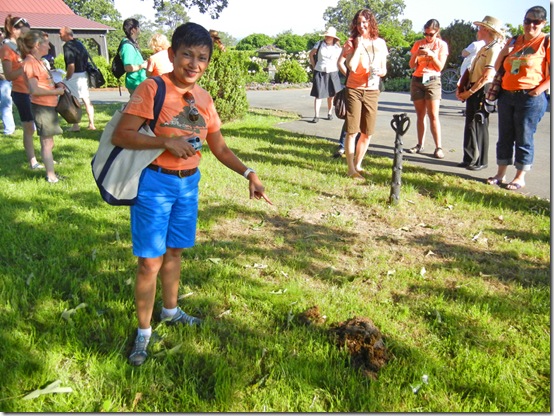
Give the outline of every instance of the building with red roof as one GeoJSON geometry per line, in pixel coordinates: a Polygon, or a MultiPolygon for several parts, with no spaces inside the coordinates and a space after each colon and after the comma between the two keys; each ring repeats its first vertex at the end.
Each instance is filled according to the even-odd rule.
{"type": "Polygon", "coordinates": [[[75,38],[82,39],[93,39],[98,46],[97,53],[102,56],[107,60],[109,59],[108,52],[106,34],[113,28],[77,15],[65,4],[63,0],[0,0],[0,23],[3,27],[7,15],[10,14],[14,17],[22,17],[26,19],[30,25],[32,29],[38,29],[48,33],[51,46],[50,52],[54,57],[63,52],[63,42],[59,36],[60,27],[67,26],[73,30],[75,38]]]}

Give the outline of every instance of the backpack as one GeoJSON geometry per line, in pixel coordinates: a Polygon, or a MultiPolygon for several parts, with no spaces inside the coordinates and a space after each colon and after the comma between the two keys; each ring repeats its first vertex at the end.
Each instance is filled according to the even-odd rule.
{"type": "MultiPolygon", "coordinates": [[[[161,149],[150,149],[138,150],[128,149],[113,145],[111,141],[114,130],[122,115],[122,111],[118,109],[106,126],[101,136],[98,148],[91,162],[92,173],[103,200],[113,206],[132,205],[136,202],[140,177],[143,170],[165,150],[161,149]]],[[[153,131],[165,99],[166,87],[161,77],[151,77],[157,83],[157,89],[154,99],[154,118],[147,124],[143,125],[139,131],[154,137],[153,131]]]]}
{"type": "Polygon", "coordinates": [[[125,39],[120,42],[117,52],[112,61],[111,66],[111,71],[114,76],[118,79],[125,74],[125,71],[123,63],[120,54],[123,43],[126,41],[125,39]]]}

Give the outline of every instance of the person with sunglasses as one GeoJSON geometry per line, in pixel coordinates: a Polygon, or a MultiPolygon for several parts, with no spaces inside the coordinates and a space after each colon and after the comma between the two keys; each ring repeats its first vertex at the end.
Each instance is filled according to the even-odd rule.
{"type": "Polygon", "coordinates": [[[155,299],[157,278],[160,274],[163,301],[160,319],[165,323],[192,326],[201,324],[202,320],[186,313],[178,306],[178,293],[181,269],[181,256],[183,249],[194,247],[198,209],[198,187],[200,176],[199,166],[202,156],[197,145],[206,140],[212,154],[225,166],[247,179],[251,199],[262,199],[271,204],[256,173],[242,163],[227,145],[220,130],[221,123],[213,101],[208,92],[196,84],[208,67],[213,51],[213,42],[209,32],[203,26],[190,22],[177,27],[172,37],[168,55],[174,70],[160,76],[166,91],[164,103],[153,130],[155,138],[138,132],[144,122],[155,119],[153,104],[157,89],[157,79],[149,78],[139,85],[132,95],[112,136],[112,144],[131,149],[163,149],[162,153],[141,174],[136,204],[130,207],[133,253],[138,259],[135,292],[135,298],[138,321],[138,330],[129,359],[131,365],[142,365],[148,356],[147,347],[152,333],[151,322],[155,299]]]}
{"type": "Polygon", "coordinates": [[[441,127],[439,117],[440,101],[442,97],[440,76],[449,52],[447,43],[440,38],[440,23],[435,19],[430,19],[424,26],[424,38],[415,42],[410,51],[411,55],[409,63],[410,68],[415,70],[412,76],[410,90],[411,100],[414,104],[417,120],[417,145],[407,150],[410,153],[422,153],[424,149],[424,142],[426,130],[426,115],[429,119],[430,128],[435,144],[434,158],[444,159],[441,141],[441,127]]]}
{"type": "Polygon", "coordinates": [[[33,137],[35,129],[31,104],[29,87],[26,81],[23,70],[22,62],[23,60],[17,45],[17,39],[23,36],[30,30],[30,26],[26,19],[7,14],[4,27],[6,33],[6,37],[0,49],[0,57],[5,78],[12,83],[11,97],[18,111],[23,131],[23,143],[29,167],[33,170],[41,169],[45,167],[36,160],[33,137]]]}
{"type": "Polygon", "coordinates": [[[551,62],[550,47],[550,36],[542,32],[546,24],[546,10],[540,6],[535,6],[527,10],[523,22],[524,34],[507,43],[500,53],[496,61],[495,67],[497,71],[503,68],[505,72],[502,78],[502,87],[498,97],[498,139],[496,147],[497,171],[495,175],[487,179],[487,183],[493,185],[500,185],[504,184],[507,169],[509,165],[515,164],[516,172],[515,178],[504,187],[509,190],[518,190],[525,187],[525,174],[531,170],[534,157],[534,134],[538,124],[546,112],[547,102],[546,90],[550,87],[550,74],[549,70],[551,62]]]}

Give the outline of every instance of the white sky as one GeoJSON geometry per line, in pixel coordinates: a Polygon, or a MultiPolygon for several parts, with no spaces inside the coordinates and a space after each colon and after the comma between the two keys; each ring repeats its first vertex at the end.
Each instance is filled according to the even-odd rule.
{"type": "MultiPolygon", "coordinates": [[[[187,12],[193,22],[203,25],[207,29],[213,29],[227,33],[238,40],[255,32],[273,36],[288,30],[300,35],[325,30],[323,14],[327,7],[336,7],[338,0],[228,0],[229,5],[220,15],[220,19],[214,20],[206,15],[201,15],[195,7],[187,12]]],[[[482,20],[484,16],[490,15],[513,25],[521,24],[526,10],[535,5],[542,5],[547,11],[550,22],[550,3],[545,0],[464,0],[460,1],[438,0],[403,0],[406,6],[403,18],[412,20],[414,32],[421,31],[425,22],[432,18],[438,19],[444,29],[455,20],[471,21],[482,20]]],[[[150,20],[154,20],[153,0],[115,0],[114,4],[124,19],[140,13],[150,20]]]]}

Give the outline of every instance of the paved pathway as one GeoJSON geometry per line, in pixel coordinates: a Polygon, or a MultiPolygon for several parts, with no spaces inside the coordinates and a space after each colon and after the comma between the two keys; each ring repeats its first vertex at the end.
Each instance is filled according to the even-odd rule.
{"type": "MultiPolygon", "coordinates": [[[[482,182],[488,177],[496,173],[495,145],[498,131],[497,115],[493,114],[490,119],[489,167],[477,172],[455,167],[462,159],[462,150],[464,119],[461,112],[465,106],[452,95],[444,95],[441,104],[440,113],[443,147],[446,157],[441,160],[432,158],[434,146],[430,132],[427,132],[425,144],[426,152],[422,154],[404,154],[404,159],[418,166],[436,171],[452,173],[464,178],[482,182]]],[[[281,128],[293,132],[323,138],[338,142],[343,121],[336,119],[330,121],[322,120],[315,124],[310,122],[313,118],[313,97],[310,97],[310,89],[285,89],[272,91],[248,91],[247,96],[251,107],[284,110],[298,114],[302,119],[279,124],[281,128]]],[[[380,98],[376,132],[369,149],[370,153],[393,157],[395,134],[389,125],[393,114],[406,112],[411,120],[411,127],[403,138],[404,148],[411,147],[417,143],[415,121],[415,113],[408,93],[383,92],[380,98]]],[[[539,124],[535,137],[535,158],[533,170],[526,175],[527,185],[520,193],[550,199],[551,113],[549,109],[539,124]]],[[[118,90],[102,90],[91,90],[91,101],[96,102],[124,102],[128,100],[128,92],[123,88],[121,97],[118,90]]],[[[512,179],[516,169],[512,166],[508,171],[508,179],[512,179]]],[[[320,115],[326,115],[326,103],[323,103],[320,115]]],[[[330,149],[330,156],[335,146],[330,149]]],[[[498,190],[505,193],[510,191],[498,190]]]]}

